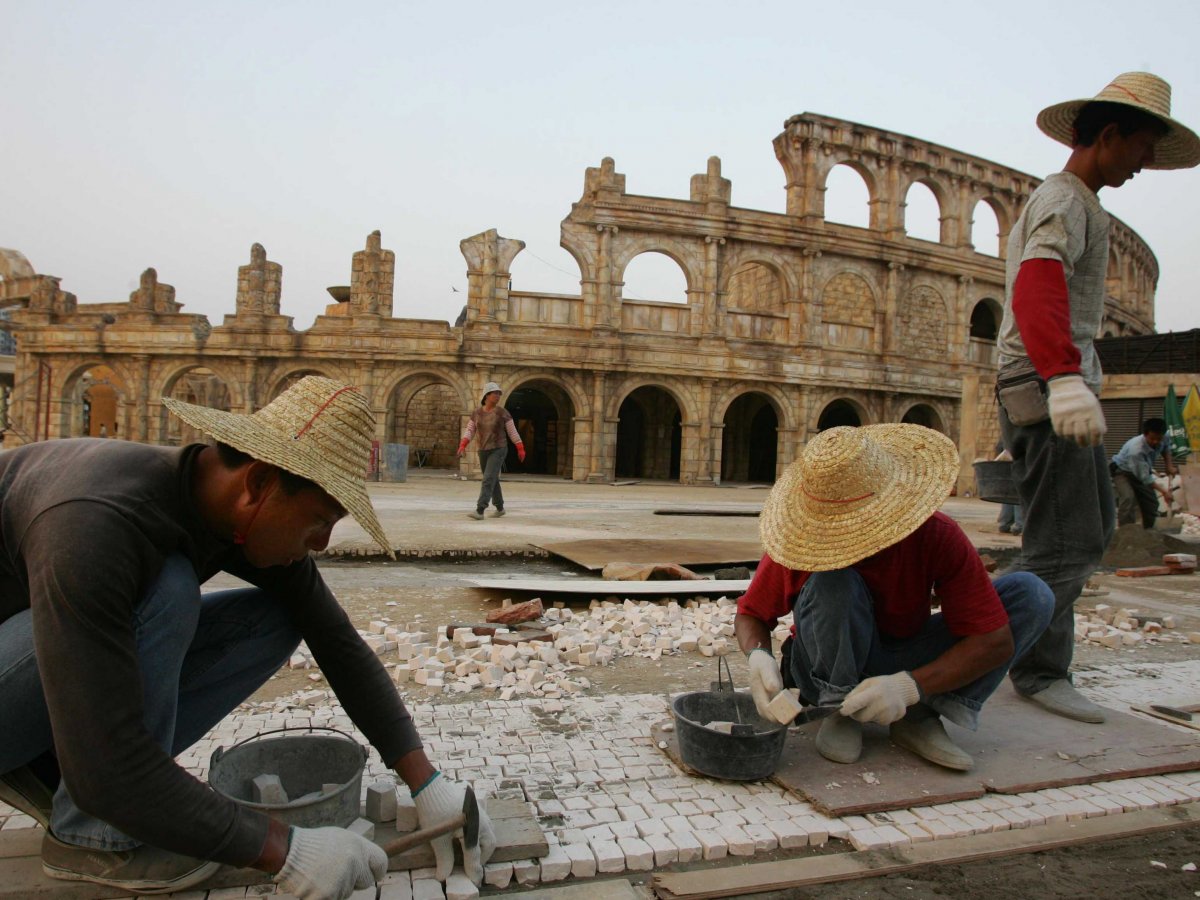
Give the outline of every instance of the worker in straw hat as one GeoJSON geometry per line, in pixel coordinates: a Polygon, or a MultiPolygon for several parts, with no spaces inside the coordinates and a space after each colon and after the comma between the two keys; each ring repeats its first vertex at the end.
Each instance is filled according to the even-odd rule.
{"type": "Polygon", "coordinates": [[[893,742],[940,766],[956,770],[971,769],[972,757],[953,742],[941,719],[974,731],[982,706],[1000,683],[1014,657],[1030,646],[1045,628],[1053,603],[1048,587],[1035,576],[1019,572],[990,581],[977,552],[956,522],[937,510],[947,498],[958,474],[958,450],[948,437],[918,425],[888,424],[857,428],[835,427],[818,434],[776,483],[763,506],[759,525],[765,553],[746,594],[739,599],[734,631],[748,659],[752,695],[762,716],[774,718],[768,704],[786,687],[796,687],[806,705],[840,705],[840,711],[823,719],[815,741],[818,752],[834,762],[854,763],[862,752],[862,724],[872,722],[889,727],[893,742]],[[770,631],[788,612],[794,614],[792,634],[775,662],[770,631]]]}
{"type": "Polygon", "coordinates": [[[522,439],[516,428],[511,414],[499,403],[502,393],[502,387],[494,381],[484,384],[480,406],[472,411],[455,455],[461,458],[472,438],[476,438],[482,482],[475,510],[468,514],[471,519],[482,520],[489,505],[495,505],[494,517],[505,516],[504,498],[500,483],[500,477],[507,454],[508,440],[514,444],[520,462],[524,462],[526,453],[522,439]]]}
{"type": "Polygon", "coordinates": [[[1040,112],[1036,123],[1048,136],[1072,148],[1064,170],[1050,176],[1035,190],[1010,233],[1006,255],[1006,302],[998,342],[1000,368],[997,383],[1001,436],[1013,459],[1013,474],[1026,518],[1019,567],[1042,577],[1055,593],[1055,615],[1041,640],[1012,667],[1011,678],[1018,692],[1051,712],[1085,722],[1103,723],[1104,711],[1078,693],[1071,684],[1074,604],[1088,578],[1099,564],[1115,527],[1113,490],[1101,441],[1107,428],[1099,399],[1103,372],[1092,342],[1103,321],[1109,260],[1109,219],[1097,197],[1101,188],[1118,188],[1142,170],[1195,167],[1200,161],[1200,137],[1170,117],[1171,86],[1153,74],[1132,71],[1118,76],[1094,97],[1055,104],[1040,112]]]}
{"type": "MultiPolygon", "coordinates": [[[[390,546],[369,502],[364,482],[375,425],[368,401],[358,389],[315,375],[302,379],[253,416],[229,413],[163,398],[167,409],[217,442],[173,448],[91,439],[40,442],[0,454],[0,794],[0,798],[45,826],[41,862],[51,878],[102,883],[126,893],[179,892],[208,878],[220,863],[270,872],[283,891],[308,900],[339,900],[383,877],[388,862],[380,847],[341,827],[289,827],[206,787],[174,761],[287,662],[303,638],[350,717],[413,792],[421,826],[435,826],[460,812],[466,789],[435,771],[391,680],[328,589],[309,552],[324,549],[335,524],[349,512],[385,552],[390,546]],[[200,585],[222,570],[252,586],[202,595],[200,585]]],[[[465,872],[478,883],[495,840],[485,817],[477,846],[464,848],[465,872]]],[[[435,845],[438,878],[448,877],[454,858],[450,835],[435,845]]]]}

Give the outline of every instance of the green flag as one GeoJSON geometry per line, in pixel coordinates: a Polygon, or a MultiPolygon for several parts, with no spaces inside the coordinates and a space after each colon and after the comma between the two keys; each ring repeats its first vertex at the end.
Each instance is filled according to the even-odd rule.
{"type": "Polygon", "coordinates": [[[1167,395],[1164,401],[1164,413],[1163,417],[1167,425],[1167,432],[1166,439],[1173,458],[1177,463],[1185,460],[1190,452],[1190,445],[1179,403],[1176,397],[1172,384],[1168,389],[1167,395]]]}

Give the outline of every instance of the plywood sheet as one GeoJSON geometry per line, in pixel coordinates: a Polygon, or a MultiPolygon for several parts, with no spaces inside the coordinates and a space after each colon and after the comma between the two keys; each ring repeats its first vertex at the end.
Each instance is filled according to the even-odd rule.
{"type": "MultiPolygon", "coordinates": [[[[81,882],[67,882],[48,878],[41,870],[40,849],[43,833],[41,829],[20,829],[0,832],[0,900],[42,900],[49,897],[58,900],[106,900],[110,898],[127,897],[129,892],[81,882]]],[[[548,843],[539,825],[524,801],[488,799],[483,801],[493,825],[497,842],[492,861],[499,862],[543,857],[549,852],[548,843]]],[[[224,867],[202,887],[210,889],[268,883],[270,877],[255,870],[224,867]]],[[[390,857],[389,870],[403,870],[434,866],[434,857],[430,847],[426,845],[390,857]]],[[[399,835],[394,829],[377,825],[375,841],[381,844],[399,835]]]]}
{"type": "MultiPolygon", "coordinates": [[[[890,743],[886,729],[872,725],[865,726],[863,755],[857,764],[836,764],[821,757],[813,744],[819,721],[790,731],[779,767],[771,780],[830,815],[862,814],[976,798],[988,791],[1013,794],[1048,788],[1200,768],[1200,737],[1115,711],[1107,711],[1109,722],[1095,726],[1055,716],[1024,699],[1020,699],[1006,681],[984,708],[979,732],[972,733],[948,724],[947,732],[977,760],[971,773],[959,773],[937,767],[890,743]]],[[[675,735],[656,728],[651,732],[654,743],[667,742],[666,753],[680,763],[675,735]]]]}
{"type": "Polygon", "coordinates": [[[756,564],[764,554],[759,541],[680,539],[649,540],[645,539],[597,539],[555,542],[534,545],[541,549],[591,570],[598,571],[610,562],[653,563],[673,562],[685,566],[756,564]]]}
{"type": "Polygon", "coordinates": [[[595,579],[519,578],[478,578],[465,580],[474,587],[512,593],[561,594],[584,595],[591,597],[605,597],[613,595],[623,597],[645,597],[715,595],[738,596],[748,590],[750,579],[730,580],[648,581],[636,582],[595,579]]]}

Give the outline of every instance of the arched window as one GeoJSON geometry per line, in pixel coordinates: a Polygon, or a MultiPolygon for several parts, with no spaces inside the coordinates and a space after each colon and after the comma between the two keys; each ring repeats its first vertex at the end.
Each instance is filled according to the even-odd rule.
{"type": "Polygon", "coordinates": [[[971,242],[976,253],[997,257],[1000,255],[999,238],[999,222],[995,212],[988,202],[981,200],[976,205],[972,214],[971,242]]]}
{"type": "Polygon", "coordinates": [[[670,257],[658,251],[648,251],[635,256],[626,266],[623,275],[622,299],[663,302],[687,303],[687,279],[681,267],[670,257]]]}
{"type": "Polygon", "coordinates": [[[849,165],[839,164],[832,169],[826,179],[824,202],[825,220],[829,222],[865,228],[870,226],[870,191],[862,175],[849,165]]]}
{"type": "Polygon", "coordinates": [[[939,203],[931,188],[921,182],[914,182],[909,188],[905,198],[904,222],[905,232],[908,237],[933,242],[940,242],[941,232],[940,218],[941,214],[939,203]]]}

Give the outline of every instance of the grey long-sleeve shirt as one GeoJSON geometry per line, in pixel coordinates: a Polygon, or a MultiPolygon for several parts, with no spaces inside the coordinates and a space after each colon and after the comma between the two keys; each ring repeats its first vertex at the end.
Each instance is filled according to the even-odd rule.
{"type": "Polygon", "coordinates": [[[158,576],[166,556],[177,551],[190,560],[201,583],[223,570],[263,589],[285,606],[348,714],[389,764],[421,745],[410,716],[376,655],[366,646],[324,582],[311,557],[286,567],[257,569],[248,564],[239,548],[211,533],[200,518],[191,497],[193,462],[203,445],[163,448],[109,440],[80,439],[43,442],[0,453],[0,622],[31,608],[37,658],[63,778],[78,806],[138,840],[181,854],[242,866],[258,858],[265,840],[268,817],[224,798],[181,768],[146,732],[132,619],[139,603],[158,576]]]}

